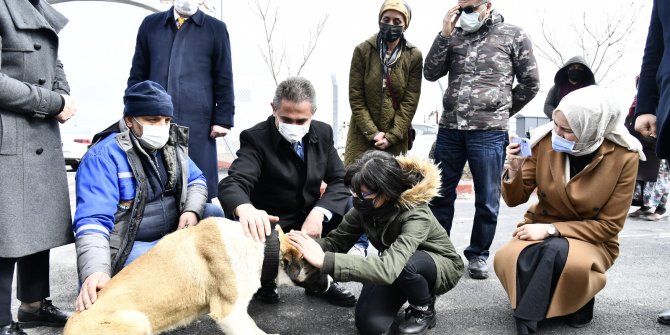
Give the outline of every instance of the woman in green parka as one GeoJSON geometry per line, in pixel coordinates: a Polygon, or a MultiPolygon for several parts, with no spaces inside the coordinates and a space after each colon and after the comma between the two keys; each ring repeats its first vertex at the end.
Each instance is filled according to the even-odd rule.
{"type": "Polygon", "coordinates": [[[380,334],[388,331],[403,303],[410,302],[404,316],[390,333],[407,334],[423,334],[437,323],[434,306],[436,295],[443,294],[453,288],[463,274],[463,261],[457,253],[446,232],[433,215],[428,206],[429,201],[439,193],[440,175],[438,168],[430,162],[406,157],[394,157],[385,151],[369,151],[347,168],[345,183],[352,191],[354,208],[346,214],[340,225],[325,238],[314,240],[303,232],[292,231],[288,235],[292,244],[301,251],[307,261],[338,281],[358,281],[364,284],[356,307],[355,318],[356,326],[361,334],[380,334]],[[361,257],[345,254],[354,244],[361,233],[366,233],[370,241],[379,252],[379,257],[361,257]]]}
{"type": "Polygon", "coordinates": [[[420,50],[406,41],[403,34],[409,25],[411,18],[411,9],[404,0],[386,0],[381,7],[378,18],[380,31],[356,47],[352,57],[349,82],[349,100],[352,113],[349,126],[343,163],[347,166],[363,155],[368,150],[374,149],[388,151],[394,155],[405,154],[408,149],[408,131],[417,108],[421,89],[423,58],[420,50]]]}

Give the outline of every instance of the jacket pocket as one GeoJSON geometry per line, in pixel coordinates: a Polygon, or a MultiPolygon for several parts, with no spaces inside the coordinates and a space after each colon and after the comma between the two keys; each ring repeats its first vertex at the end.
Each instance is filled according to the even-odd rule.
{"type": "Polygon", "coordinates": [[[26,62],[25,58],[27,54],[35,51],[34,45],[30,39],[25,36],[17,35],[11,35],[0,40],[2,51],[0,54],[3,73],[9,77],[22,81],[26,81],[24,77],[25,76],[26,62]]]}
{"type": "Polygon", "coordinates": [[[0,155],[17,155],[17,138],[18,134],[17,129],[17,117],[7,114],[0,112],[0,155]]]}

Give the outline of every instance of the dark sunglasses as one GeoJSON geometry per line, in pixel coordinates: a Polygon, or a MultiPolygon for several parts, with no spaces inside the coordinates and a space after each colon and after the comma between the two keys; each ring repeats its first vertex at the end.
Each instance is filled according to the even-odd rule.
{"type": "Polygon", "coordinates": [[[470,14],[474,12],[478,7],[482,5],[483,4],[479,4],[479,5],[472,6],[468,6],[464,8],[459,8],[459,12],[458,15],[461,15],[464,11],[466,14],[470,14]]]}

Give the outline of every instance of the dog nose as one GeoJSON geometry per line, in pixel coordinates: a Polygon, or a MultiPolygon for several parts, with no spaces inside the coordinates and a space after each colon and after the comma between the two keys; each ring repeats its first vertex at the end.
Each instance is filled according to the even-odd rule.
{"type": "Polygon", "coordinates": [[[296,281],[297,280],[299,276],[301,271],[301,267],[299,264],[293,263],[291,264],[289,264],[287,271],[288,274],[290,279],[294,281],[296,281]]]}

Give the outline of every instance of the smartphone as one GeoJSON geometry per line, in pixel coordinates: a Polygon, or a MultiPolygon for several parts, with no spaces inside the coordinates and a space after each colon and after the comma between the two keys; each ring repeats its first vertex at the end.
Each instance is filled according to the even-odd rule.
{"type": "Polygon", "coordinates": [[[516,154],[522,157],[529,157],[532,155],[530,145],[529,139],[520,137],[514,137],[516,138],[512,138],[512,142],[514,143],[518,143],[520,144],[520,148],[521,150],[516,154]]]}

